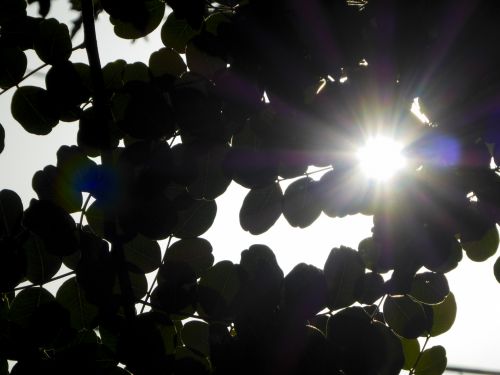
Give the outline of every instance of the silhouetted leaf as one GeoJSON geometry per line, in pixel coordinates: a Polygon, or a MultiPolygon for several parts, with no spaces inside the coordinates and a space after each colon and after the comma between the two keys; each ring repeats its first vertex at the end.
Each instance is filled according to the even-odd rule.
{"type": "Polygon", "coordinates": [[[420,351],[420,345],[418,339],[406,339],[402,337],[400,338],[404,354],[405,361],[404,362],[403,369],[410,370],[414,365],[419,355],[420,351]]]}
{"type": "Polygon", "coordinates": [[[358,251],[361,257],[366,268],[375,272],[384,273],[388,271],[389,267],[384,263],[388,263],[384,259],[384,255],[379,245],[374,241],[373,237],[369,237],[364,239],[359,243],[358,247],[358,251]]]}
{"type": "Polygon", "coordinates": [[[500,283],[500,257],[495,261],[494,266],[494,275],[497,281],[500,283]]]}
{"type": "Polygon", "coordinates": [[[417,300],[423,303],[430,304],[438,304],[444,300],[450,291],[448,283],[445,274],[425,272],[416,274],[413,280],[410,295],[417,300]]]}
{"type": "Polygon", "coordinates": [[[206,271],[200,280],[199,285],[199,304],[202,310],[199,312],[201,316],[207,315],[214,318],[226,318],[232,315],[235,299],[240,289],[240,279],[237,268],[231,261],[221,261],[206,271]]]}
{"type": "Polygon", "coordinates": [[[50,18],[45,20],[40,23],[39,28],[34,41],[34,49],[42,61],[49,64],[53,64],[67,60],[71,56],[72,50],[72,44],[68,28],[64,23],[60,23],[55,19],[50,18]]]}
{"type": "Polygon", "coordinates": [[[421,304],[406,296],[395,297],[391,296],[387,296],[383,306],[384,317],[388,325],[399,335],[408,339],[415,339],[428,330],[428,319],[421,304]]]}
{"type": "Polygon", "coordinates": [[[212,55],[201,48],[204,44],[208,44],[207,49],[217,49],[223,46],[215,45],[213,44],[221,44],[216,38],[211,37],[206,37],[212,34],[206,33],[202,33],[197,35],[196,35],[187,43],[186,50],[186,57],[187,65],[190,71],[198,73],[208,78],[214,78],[219,73],[225,70],[228,63],[220,57],[212,55]]]}
{"type": "Polygon", "coordinates": [[[317,193],[316,188],[317,182],[308,177],[304,177],[294,182],[288,186],[284,194],[283,201],[283,214],[291,226],[304,228],[310,225],[318,218],[321,213],[321,204],[317,198],[317,193]]]}
{"type": "Polygon", "coordinates": [[[182,239],[174,243],[169,247],[167,248],[165,256],[165,262],[180,263],[184,263],[190,266],[190,267],[198,277],[202,276],[206,270],[213,265],[214,257],[212,254],[212,247],[209,241],[202,238],[189,238],[185,239],[182,239]]]}
{"type": "Polygon", "coordinates": [[[325,263],[324,272],[328,288],[328,295],[327,299],[329,308],[336,309],[349,306],[356,301],[356,292],[359,285],[365,272],[363,263],[357,251],[347,247],[341,247],[332,249],[325,263]]]}
{"type": "MultiPolygon", "coordinates": [[[[143,273],[133,265],[127,264],[128,271],[128,275],[132,292],[132,297],[136,300],[141,300],[146,294],[148,290],[148,286],[147,279],[144,273],[143,273]]],[[[121,284],[117,276],[114,284],[113,291],[115,294],[122,295],[124,294],[121,288],[121,284]]]]}
{"type": "Polygon", "coordinates": [[[181,335],[183,343],[189,348],[204,356],[210,356],[209,339],[209,326],[206,322],[195,320],[185,323],[182,329],[181,335]]]}
{"type": "Polygon", "coordinates": [[[185,208],[181,208],[178,212],[178,221],[173,230],[173,236],[180,238],[192,238],[200,236],[210,228],[214,221],[217,210],[217,206],[215,201],[197,200],[190,200],[185,208]]]}
{"type": "Polygon", "coordinates": [[[27,279],[34,284],[42,284],[50,280],[60,269],[62,262],[61,257],[48,253],[45,248],[45,245],[41,238],[34,234],[31,234],[23,243],[23,247],[26,255],[27,269],[27,279]]]}
{"type": "Polygon", "coordinates": [[[442,302],[431,306],[432,310],[432,325],[430,330],[430,334],[432,337],[437,336],[449,330],[453,324],[455,320],[457,309],[456,301],[454,295],[450,292],[442,302]]]}
{"type": "Polygon", "coordinates": [[[5,130],[1,123],[0,126],[0,153],[2,153],[4,149],[5,145],[5,130]]]}
{"type": "Polygon", "coordinates": [[[124,254],[126,261],[136,266],[145,273],[151,272],[157,269],[161,263],[161,250],[158,243],[143,236],[139,235],[132,240],[124,244],[124,254]]]}
{"type": "Polygon", "coordinates": [[[15,231],[21,222],[23,215],[23,205],[20,197],[14,191],[6,189],[0,190],[0,238],[9,236],[14,234],[15,231]]]}
{"type": "Polygon", "coordinates": [[[21,125],[24,129],[30,133],[38,135],[45,135],[51,132],[52,128],[57,125],[59,120],[57,111],[54,106],[49,97],[46,90],[33,86],[24,86],[17,89],[12,99],[11,106],[12,115],[21,125]]]}
{"type": "Polygon", "coordinates": [[[173,49],[179,53],[185,53],[186,46],[189,40],[199,32],[191,27],[185,19],[178,19],[174,13],[175,12],[170,13],[161,29],[161,38],[164,45],[173,49]]]}
{"type": "Polygon", "coordinates": [[[283,194],[280,186],[278,183],[274,183],[266,187],[251,189],[246,196],[241,207],[239,216],[240,218],[240,224],[243,229],[255,235],[262,234],[272,227],[281,215],[282,211],[282,200],[283,194]]]}
{"type": "Polygon", "coordinates": [[[9,367],[8,362],[5,358],[1,358],[0,361],[0,375],[8,375],[9,373],[9,367]]]}
{"type": "Polygon", "coordinates": [[[156,0],[145,0],[139,3],[135,3],[133,4],[141,6],[135,10],[138,18],[134,19],[118,18],[111,16],[110,21],[114,26],[114,31],[117,36],[126,39],[137,39],[146,36],[159,26],[163,17],[165,10],[165,5],[163,2],[156,0]],[[136,11],[143,12],[139,17],[136,11]]]}
{"type": "Polygon", "coordinates": [[[369,305],[375,303],[379,299],[385,294],[384,283],[384,279],[380,274],[372,272],[364,273],[358,284],[358,287],[356,293],[358,302],[369,305]]]}
{"type": "Polygon", "coordinates": [[[25,53],[19,48],[0,47],[0,88],[5,89],[18,84],[21,80],[25,73],[27,65],[27,59],[25,53]]]}
{"type": "Polygon", "coordinates": [[[498,248],[499,244],[499,236],[497,228],[493,223],[493,227],[487,231],[485,235],[479,240],[466,242],[460,242],[467,255],[471,260],[478,262],[484,261],[495,254],[498,248]]]}
{"type": "Polygon", "coordinates": [[[11,304],[9,312],[9,319],[23,327],[27,328],[30,320],[38,308],[43,305],[54,301],[54,296],[44,288],[38,287],[33,287],[31,288],[25,289],[19,292],[11,304]]]}
{"type": "Polygon", "coordinates": [[[94,305],[88,302],[84,294],[84,292],[78,284],[76,276],[65,281],[59,288],[56,295],[57,301],[65,308],[69,311],[71,320],[71,326],[77,330],[86,329],[92,329],[96,327],[97,323],[96,319],[98,312],[98,308],[94,305]]]}
{"type": "Polygon", "coordinates": [[[443,374],[446,368],[447,364],[446,350],[443,346],[438,345],[425,350],[422,355],[414,371],[415,375],[439,375],[443,374]]]}
{"type": "Polygon", "coordinates": [[[176,77],[180,77],[187,70],[185,62],[179,54],[171,48],[162,48],[157,51],[151,54],[149,61],[149,67],[154,78],[155,77],[161,77],[165,75],[170,75],[176,77]]]}

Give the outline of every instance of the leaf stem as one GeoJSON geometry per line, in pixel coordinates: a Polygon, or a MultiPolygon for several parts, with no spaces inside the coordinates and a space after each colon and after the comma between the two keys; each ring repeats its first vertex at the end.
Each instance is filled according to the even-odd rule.
{"type": "Polygon", "coordinates": [[[418,356],[417,357],[413,366],[409,373],[409,375],[413,375],[418,364],[427,345],[430,338],[431,337],[429,333],[426,337],[425,341],[418,356]]]}
{"type": "Polygon", "coordinates": [[[84,203],[82,208],[80,217],[79,222],[79,228],[81,228],[82,227],[83,217],[87,209],[87,207],[90,201],[91,197],[92,197],[90,193],[89,193],[84,203]]]}
{"type": "Polygon", "coordinates": [[[73,270],[68,272],[54,277],[46,282],[42,284],[31,284],[14,288],[13,292],[14,291],[18,291],[31,288],[33,287],[40,286],[47,284],[52,282],[75,274],[75,270],[74,272],[73,270]]]}

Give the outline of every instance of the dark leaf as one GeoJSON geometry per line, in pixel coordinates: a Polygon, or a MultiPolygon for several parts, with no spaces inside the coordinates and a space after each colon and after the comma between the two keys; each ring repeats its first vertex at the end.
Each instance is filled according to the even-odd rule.
{"type": "Polygon", "coordinates": [[[43,305],[54,301],[54,296],[44,288],[38,287],[34,287],[23,290],[19,293],[11,304],[9,312],[9,319],[23,327],[27,328],[34,313],[43,305]]]}
{"type": "Polygon", "coordinates": [[[126,261],[136,266],[144,273],[148,273],[157,269],[161,263],[161,250],[158,243],[143,236],[139,235],[132,240],[124,244],[124,254],[126,261]]]}
{"type": "Polygon", "coordinates": [[[180,238],[192,238],[200,236],[208,230],[214,222],[217,211],[217,206],[215,201],[198,200],[188,199],[186,206],[179,209],[178,212],[178,220],[176,225],[173,229],[173,236],[180,238]]]}
{"type": "Polygon", "coordinates": [[[461,244],[467,255],[471,260],[478,262],[484,261],[495,254],[498,248],[499,244],[499,236],[497,228],[494,224],[481,238],[477,240],[467,241],[462,241],[461,244]]]}
{"type": "Polygon", "coordinates": [[[52,128],[56,126],[59,122],[58,113],[54,105],[48,95],[47,91],[41,88],[33,86],[24,86],[17,89],[12,99],[11,106],[12,115],[21,125],[27,132],[37,135],[45,135],[51,132],[52,128]]]}
{"type": "Polygon", "coordinates": [[[239,216],[240,218],[240,224],[243,229],[255,235],[262,234],[272,227],[281,215],[282,211],[282,200],[283,194],[280,186],[278,183],[274,183],[266,187],[251,189],[246,196],[241,207],[239,216]]]}
{"type": "Polygon", "coordinates": [[[443,374],[446,369],[447,363],[446,351],[444,347],[438,345],[425,350],[422,354],[414,371],[415,375],[439,375],[443,374]]]}
{"type": "Polygon", "coordinates": [[[383,308],[384,317],[388,325],[399,335],[408,339],[413,339],[418,337],[428,331],[429,325],[428,318],[421,304],[406,296],[395,297],[387,296],[383,308]]]}
{"type": "MultiPolygon", "coordinates": [[[[121,2],[114,2],[120,4],[116,6],[122,7],[121,14],[112,13],[110,19],[111,22],[114,26],[114,31],[117,36],[126,39],[137,39],[146,36],[158,27],[162,20],[165,10],[165,5],[163,2],[156,0],[147,0],[139,2],[133,2],[134,6],[130,7],[123,6],[121,2]],[[126,14],[122,11],[125,9],[126,14]]],[[[113,1],[105,1],[109,3],[113,1]]]]}
{"type": "Polygon", "coordinates": [[[402,337],[400,338],[404,354],[405,359],[403,369],[410,370],[414,365],[419,355],[420,351],[420,345],[418,339],[406,339],[402,337]]]}
{"type": "Polygon", "coordinates": [[[72,52],[72,44],[68,28],[64,23],[60,23],[55,19],[46,19],[40,23],[39,28],[34,41],[34,49],[42,61],[49,64],[54,64],[68,60],[72,52]]]}
{"type": "Polygon", "coordinates": [[[178,19],[173,11],[172,13],[170,13],[161,29],[161,38],[164,45],[173,49],[179,53],[185,53],[185,51],[188,41],[196,35],[199,31],[192,28],[185,19],[178,19]]]}
{"type": "Polygon", "coordinates": [[[185,323],[181,333],[182,341],[187,347],[205,357],[208,357],[210,354],[209,341],[209,326],[206,322],[195,320],[185,323]]]}
{"type": "Polygon", "coordinates": [[[428,272],[416,274],[413,280],[411,288],[410,295],[417,300],[423,303],[430,304],[437,304],[442,302],[446,297],[450,291],[447,279],[444,274],[428,272]]]}
{"type": "Polygon", "coordinates": [[[171,48],[161,48],[161,49],[151,54],[149,61],[149,67],[153,77],[159,78],[168,75],[176,77],[180,77],[183,73],[187,71],[186,65],[184,61],[180,55],[175,51],[171,48]]]}
{"type": "Polygon", "coordinates": [[[26,271],[27,273],[26,278],[32,283],[36,285],[43,284],[50,280],[60,269],[62,262],[62,257],[51,254],[46,251],[44,242],[41,238],[34,234],[31,234],[23,243],[23,248],[25,252],[27,267],[26,271]]]}
{"type": "Polygon", "coordinates": [[[5,147],[5,130],[1,123],[0,125],[0,153],[2,153],[5,147]]]}
{"type": "Polygon", "coordinates": [[[284,194],[283,201],[283,215],[292,226],[297,227],[304,228],[310,225],[318,218],[321,213],[321,203],[318,199],[317,194],[317,182],[308,177],[304,177],[294,182],[288,186],[284,194]]]}
{"type": "Polygon", "coordinates": [[[454,295],[450,292],[445,299],[441,303],[431,306],[432,310],[432,325],[430,330],[430,334],[432,337],[437,336],[449,330],[452,326],[455,320],[457,309],[456,301],[454,295]]]}
{"type": "Polygon", "coordinates": [[[23,77],[25,73],[27,65],[27,59],[25,53],[19,48],[8,48],[0,47],[0,88],[5,89],[9,88],[19,83],[23,77]]]}
{"type": "Polygon", "coordinates": [[[70,314],[71,324],[72,327],[78,330],[85,329],[92,329],[96,327],[97,323],[96,319],[98,312],[98,308],[87,300],[83,291],[77,281],[76,277],[73,277],[63,283],[59,288],[56,295],[56,299],[64,308],[68,310],[70,314]]]}
{"type": "Polygon", "coordinates": [[[18,228],[21,222],[23,214],[23,205],[20,197],[14,191],[6,189],[0,190],[0,238],[6,237],[14,234],[18,228]]]}
{"type": "Polygon", "coordinates": [[[165,262],[178,263],[184,263],[188,265],[198,277],[202,276],[213,264],[214,260],[214,256],[212,254],[212,247],[209,241],[202,238],[189,238],[185,239],[182,239],[172,244],[166,251],[165,258],[165,262]]]}

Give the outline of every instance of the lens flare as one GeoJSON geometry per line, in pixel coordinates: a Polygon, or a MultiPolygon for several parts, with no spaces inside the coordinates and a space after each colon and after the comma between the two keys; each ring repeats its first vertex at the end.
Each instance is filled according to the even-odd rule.
{"type": "Polygon", "coordinates": [[[370,178],[381,181],[385,181],[395,174],[399,170],[405,166],[406,160],[402,153],[403,146],[399,143],[392,139],[387,137],[376,137],[368,140],[364,146],[358,151],[357,156],[360,167],[364,174],[370,178]]]}

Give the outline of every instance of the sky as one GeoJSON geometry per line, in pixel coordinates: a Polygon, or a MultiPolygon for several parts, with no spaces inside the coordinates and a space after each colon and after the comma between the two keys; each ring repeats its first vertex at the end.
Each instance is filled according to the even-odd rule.
{"type": "MultiPolygon", "coordinates": [[[[253,244],[266,244],[274,251],[281,267],[286,274],[300,261],[322,268],[331,249],[343,245],[356,248],[361,240],[371,235],[372,217],[358,215],[333,219],[322,214],[318,220],[305,230],[291,227],[282,216],[274,226],[263,235],[255,236],[243,231],[239,225],[239,210],[247,190],[233,183],[224,194],[217,199],[218,210],[214,225],[202,236],[210,241],[213,247],[216,261],[226,259],[239,263],[241,251],[253,244]]],[[[450,287],[456,297],[458,309],[455,325],[446,333],[429,341],[429,346],[442,345],[447,349],[448,365],[482,369],[500,370],[500,358],[498,351],[500,347],[500,287],[493,275],[493,264],[497,255],[482,263],[475,263],[467,259],[464,253],[464,259],[457,269],[447,274],[450,287]]],[[[61,144],[76,144],[77,123],[60,123],[49,135],[41,137],[29,134],[10,116],[10,102],[14,89],[0,97],[0,122],[6,130],[5,150],[0,156],[0,189],[12,189],[20,195],[26,207],[35,195],[31,187],[31,179],[34,173],[47,165],[56,163],[56,152],[61,144]]],[[[132,43],[114,36],[106,14],[102,14],[96,27],[102,64],[121,58],[129,62],[142,61],[147,63],[150,54],[162,47],[158,29],[143,40],[132,43]]],[[[77,18],[77,13],[69,11],[67,0],[53,1],[53,9],[49,15],[67,23],[77,18]]],[[[29,70],[39,66],[39,61],[34,53],[28,53],[29,70]]],[[[32,80],[27,80],[21,84],[43,85],[43,75],[35,75],[32,80]]],[[[72,57],[72,61],[86,61],[85,51],[76,51],[72,57]]],[[[74,46],[82,42],[83,36],[80,32],[74,40],[74,46]]]]}

